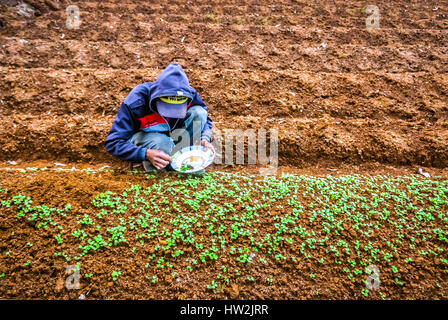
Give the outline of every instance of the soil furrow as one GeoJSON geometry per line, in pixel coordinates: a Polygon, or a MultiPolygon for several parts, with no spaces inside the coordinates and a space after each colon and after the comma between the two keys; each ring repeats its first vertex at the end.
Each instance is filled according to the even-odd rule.
{"type": "MultiPolygon", "coordinates": [[[[169,16],[194,16],[201,19],[201,15],[212,14],[217,17],[224,16],[266,16],[297,17],[307,16],[325,18],[328,20],[332,20],[340,18],[364,18],[369,15],[361,9],[366,7],[365,2],[359,1],[352,2],[348,7],[344,1],[330,2],[326,1],[306,2],[294,2],[290,4],[281,3],[271,4],[263,4],[256,2],[249,4],[244,1],[239,4],[225,3],[218,5],[214,3],[181,2],[176,4],[163,2],[159,3],[148,3],[144,2],[134,3],[89,2],[78,2],[77,3],[82,14],[99,13],[115,13],[144,14],[158,16],[162,15],[169,16]]],[[[448,13],[447,8],[439,1],[428,3],[421,1],[404,5],[398,5],[385,1],[376,1],[375,4],[379,9],[381,14],[384,19],[395,18],[426,19],[430,18],[435,19],[444,18],[444,15],[448,13]]],[[[57,13],[64,12],[65,6],[62,4],[52,10],[44,10],[44,13],[52,12],[57,13]]]]}
{"type": "MultiPolygon", "coordinates": [[[[298,119],[276,120],[253,117],[238,116],[230,118],[215,117],[215,136],[226,133],[222,129],[252,129],[257,133],[259,129],[266,129],[268,135],[271,129],[278,130],[279,143],[278,152],[281,165],[299,166],[312,163],[317,160],[343,161],[349,163],[358,163],[368,161],[400,165],[408,165],[417,164],[442,168],[448,165],[448,121],[440,121],[435,124],[429,124],[422,122],[408,122],[390,119],[378,120],[361,119],[357,120],[347,120],[325,117],[317,119],[298,119]]],[[[21,159],[31,160],[40,159],[58,159],[74,161],[111,161],[112,157],[104,150],[104,140],[115,116],[94,117],[77,115],[69,118],[65,116],[50,116],[15,115],[7,118],[1,117],[0,141],[1,151],[0,160],[21,159]]]]}
{"type": "Polygon", "coordinates": [[[193,22],[188,24],[174,25],[159,22],[147,23],[140,22],[129,27],[134,31],[130,32],[119,25],[120,30],[111,28],[107,24],[100,26],[86,33],[79,30],[70,30],[63,27],[51,26],[48,21],[40,26],[45,29],[38,32],[34,29],[15,30],[4,34],[0,33],[4,39],[11,38],[29,40],[43,40],[62,41],[66,40],[93,41],[109,41],[111,34],[119,33],[113,38],[118,42],[136,42],[163,41],[167,43],[179,43],[183,37],[185,42],[216,43],[243,40],[247,42],[254,41],[290,41],[290,43],[299,43],[303,41],[315,42],[319,44],[323,42],[333,42],[341,44],[350,44],[366,46],[384,46],[413,45],[417,44],[435,47],[445,47],[448,41],[447,30],[423,29],[413,29],[381,28],[377,29],[337,27],[325,28],[295,25],[291,26],[247,25],[224,25],[193,22]]]}
{"type": "Polygon", "coordinates": [[[389,46],[372,48],[353,45],[340,45],[336,43],[311,43],[304,41],[295,44],[262,42],[233,42],[222,44],[203,44],[199,50],[195,42],[168,44],[157,42],[146,43],[66,41],[52,42],[36,40],[28,41],[18,39],[0,40],[0,64],[6,66],[18,66],[28,68],[44,66],[51,68],[89,68],[96,67],[124,69],[135,68],[154,68],[176,59],[195,69],[248,68],[260,70],[287,69],[314,72],[360,72],[384,70],[388,72],[422,72],[448,72],[448,49],[441,47],[407,46],[393,47],[389,46]]]}
{"type": "MultiPolygon", "coordinates": [[[[214,116],[251,115],[270,117],[282,117],[313,118],[325,115],[347,119],[358,118],[380,119],[386,117],[407,120],[420,120],[431,122],[447,118],[448,85],[448,74],[408,73],[391,74],[387,73],[313,73],[290,71],[267,72],[243,70],[223,70],[204,71],[186,69],[191,85],[196,88],[214,116]]],[[[59,115],[66,114],[79,114],[112,115],[116,113],[120,104],[134,86],[146,81],[154,81],[160,70],[156,69],[141,70],[137,69],[122,70],[110,69],[29,69],[1,68],[0,77],[3,84],[0,93],[0,114],[7,115],[22,113],[43,114],[48,112],[59,115]]]]}
{"type": "MultiPolygon", "coordinates": [[[[3,12],[0,34],[11,36],[15,35],[21,37],[25,35],[35,37],[46,33],[50,29],[70,34],[77,32],[79,37],[93,36],[96,34],[106,40],[118,40],[122,33],[132,34],[143,31],[138,27],[143,27],[147,33],[147,28],[155,23],[162,24],[179,24],[204,23],[230,25],[275,25],[321,27],[346,27],[360,29],[365,29],[367,14],[361,12],[362,7],[349,9],[353,14],[345,15],[342,8],[335,7],[333,11],[321,9],[315,10],[311,8],[299,13],[300,9],[287,9],[292,12],[276,13],[270,9],[263,6],[264,13],[245,13],[249,8],[240,13],[221,13],[207,12],[207,6],[197,11],[188,10],[186,14],[183,8],[181,14],[172,13],[172,8],[160,9],[169,11],[170,13],[159,12],[152,8],[144,8],[139,5],[133,10],[130,5],[121,7],[113,5],[108,13],[103,4],[97,7],[88,9],[84,8],[80,9],[80,16],[81,24],[78,30],[71,31],[66,28],[67,14],[64,9],[49,12],[36,17],[25,18],[20,16],[11,8],[3,12]]],[[[409,9],[402,8],[394,9],[396,5],[390,4],[381,10],[380,27],[385,28],[408,29],[435,29],[444,30],[448,29],[447,13],[443,6],[431,6],[424,8],[417,7],[413,13],[409,13],[409,9]]],[[[229,9],[239,11],[237,7],[231,6],[229,9]]],[[[158,32],[156,27],[152,32],[158,32]]]]}

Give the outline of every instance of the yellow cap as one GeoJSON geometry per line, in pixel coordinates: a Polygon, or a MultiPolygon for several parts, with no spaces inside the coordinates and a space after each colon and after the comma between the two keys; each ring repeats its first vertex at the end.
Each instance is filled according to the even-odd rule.
{"type": "Polygon", "coordinates": [[[169,96],[167,97],[160,97],[160,100],[167,103],[174,104],[182,104],[186,102],[187,102],[188,98],[187,97],[177,96],[169,96]]]}

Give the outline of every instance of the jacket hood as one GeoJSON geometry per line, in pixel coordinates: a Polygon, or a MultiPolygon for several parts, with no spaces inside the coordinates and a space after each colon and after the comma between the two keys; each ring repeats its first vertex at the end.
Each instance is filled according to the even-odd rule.
{"type": "Polygon", "coordinates": [[[167,96],[184,96],[193,99],[192,91],[187,77],[184,71],[180,65],[176,63],[171,63],[161,72],[154,83],[153,90],[149,103],[150,109],[152,106],[152,101],[158,97],[167,96]]]}

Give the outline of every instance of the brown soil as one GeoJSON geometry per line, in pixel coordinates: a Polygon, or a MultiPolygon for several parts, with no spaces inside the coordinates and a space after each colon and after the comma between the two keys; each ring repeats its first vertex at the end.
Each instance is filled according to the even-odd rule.
{"type": "MultiPolygon", "coordinates": [[[[361,280],[368,276],[364,274],[352,281],[347,278],[343,268],[349,267],[345,262],[341,265],[334,263],[330,254],[323,251],[329,246],[318,246],[307,259],[299,253],[299,246],[283,244],[277,252],[269,254],[264,249],[257,253],[257,259],[265,257],[266,265],[257,260],[246,265],[236,262],[228,250],[220,250],[218,260],[200,264],[190,273],[184,258],[198,258],[199,250],[192,245],[178,245],[186,254],[174,260],[169,256],[174,250],[165,252],[165,258],[172,262],[175,267],[167,270],[157,270],[154,260],[149,259],[156,246],[166,244],[162,237],[148,240],[142,245],[135,239],[137,232],[130,231],[126,233],[127,242],[115,246],[102,248],[81,258],[81,289],[68,291],[65,287],[66,267],[75,264],[73,257],[80,253],[79,241],[70,234],[80,228],[79,219],[84,215],[88,215],[104,229],[117,225],[120,220],[138,216],[137,211],[130,210],[116,217],[112,215],[101,221],[95,218],[99,210],[92,205],[92,200],[100,193],[110,191],[120,194],[134,184],[139,184],[144,188],[151,187],[162,180],[173,181],[183,179],[170,174],[160,174],[156,177],[146,177],[142,174],[131,174],[119,170],[114,173],[106,172],[93,173],[81,172],[34,172],[18,173],[1,171],[2,189],[9,189],[9,196],[20,194],[31,197],[33,204],[63,209],[66,203],[72,204],[71,213],[66,217],[53,220],[64,227],[64,241],[61,245],[54,240],[55,229],[49,229],[50,233],[38,228],[38,220],[17,219],[18,209],[1,207],[0,226],[0,253],[7,256],[1,260],[0,270],[7,275],[0,279],[0,298],[16,298],[49,299],[77,299],[81,293],[89,292],[88,299],[335,299],[366,299],[360,292],[366,286],[361,280]],[[230,277],[230,283],[220,283],[215,292],[205,289],[219,273],[230,277]],[[54,252],[63,252],[72,257],[68,263],[61,257],[54,257],[54,252]],[[273,256],[280,253],[287,257],[285,262],[274,260],[273,256]],[[121,271],[120,278],[114,282],[111,278],[112,271],[121,271]],[[155,273],[158,280],[156,285],[150,281],[155,273]],[[274,283],[267,285],[266,278],[275,278],[274,283]],[[321,257],[326,257],[323,264],[318,262],[321,257]],[[91,278],[85,277],[86,273],[94,274],[91,278]],[[298,257],[294,262],[289,259],[294,256],[298,257]],[[255,277],[252,282],[246,277],[255,277]],[[228,269],[223,273],[222,266],[228,269]]],[[[369,299],[447,299],[448,268],[439,260],[446,255],[424,256],[408,248],[411,244],[422,250],[433,252],[439,248],[447,249],[446,242],[436,240],[422,241],[414,232],[419,230],[429,235],[432,229],[437,227],[446,230],[441,219],[446,219],[441,215],[433,222],[424,223],[415,231],[409,224],[403,232],[404,241],[397,243],[397,229],[393,226],[399,219],[398,215],[392,214],[379,230],[367,238],[350,227],[350,219],[345,222],[341,237],[350,244],[352,251],[355,240],[361,240],[361,248],[369,242],[383,254],[392,251],[383,239],[388,239],[398,249],[387,262],[383,260],[374,263],[381,272],[381,290],[369,292],[369,299]],[[392,265],[398,268],[397,274],[390,272],[392,265]],[[399,285],[394,281],[398,277],[403,284],[399,285]],[[404,263],[405,258],[412,260],[404,263]]],[[[271,232],[275,223],[274,214],[286,214],[290,197],[276,201],[260,212],[260,221],[252,226],[262,230],[262,234],[271,232]]],[[[323,221],[320,216],[313,224],[309,221],[312,211],[308,208],[298,222],[310,230],[319,230],[323,221]]],[[[302,194],[307,188],[300,186],[293,196],[306,207],[315,200],[302,194]]],[[[203,227],[194,229],[196,239],[206,239],[212,235],[203,227]]],[[[164,190],[163,197],[171,202],[179,199],[178,191],[164,190]]],[[[227,202],[236,205],[230,197],[220,195],[213,202],[222,205],[227,202]]],[[[246,245],[244,238],[233,241],[228,238],[229,246],[246,245]]],[[[159,228],[173,229],[169,221],[173,216],[168,219],[163,219],[159,228]]],[[[365,255],[359,259],[352,253],[344,259],[367,262],[365,255]]],[[[90,237],[96,234],[95,228],[86,226],[85,230],[90,237]]],[[[181,206],[182,212],[191,215],[193,210],[187,206],[181,206]]],[[[199,192],[206,186],[201,182],[194,191],[199,192]]],[[[337,238],[332,235],[330,244],[337,246],[337,238]]],[[[253,194],[250,204],[262,199],[253,194]]],[[[446,202],[440,207],[440,212],[446,212],[446,202]]],[[[0,193],[0,200],[5,200],[9,197],[0,193]]],[[[209,207],[201,205],[200,213],[209,207]]],[[[296,241],[301,238],[297,235],[291,237],[296,241]]],[[[363,194],[369,199],[372,194],[363,194]]],[[[406,193],[406,185],[402,190],[406,193]]]]}
{"type": "Polygon", "coordinates": [[[212,5],[205,1],[160,3],[151,4],[132,2],[79,2],[82,24],[79,30],[68,30],[65,25],[67,1],[48,1],[38,6],[34,1],[35,15],[29,18],[17,15],[15,6],[2,5],[0,10],[0,76],[2,84],[0,91],[0,160],[16,159],[67,159],[72,161],[95,162],[112,160],[104,150],[103,142],[119,105],[132,88],[140,82],[154,80],[162,68],[172,61],[180,62],[186,70],[191,82],[207,103],[216,128],[279,128],[281,165],[301,166],[321,160],[335,160],[357,164],[371,161],[399,165],[417,164],[442,168],[448,164],[447,82],[447,7],[436,1],[418,1],[412,4],[381,1],[377,4],[381,10],[381,29],[366,30],[362,2],[352,1],[350,7],[344,2],[282,2],[275,5],[227,1],[212,5]],[[278,124],[267,119],[284,118],[285,122],[278,124]]]}

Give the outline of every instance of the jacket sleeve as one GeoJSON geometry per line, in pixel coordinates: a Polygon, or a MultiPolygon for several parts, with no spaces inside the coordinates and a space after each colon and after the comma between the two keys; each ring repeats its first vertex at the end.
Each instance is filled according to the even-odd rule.
{"type": "Polygon", "coordinates": [[[105,141],[106,150],[114,156],[124,161],[139,162],[145,161],[146,149],[135,145],[129,141],[129,140],[137,130],[137,125],[132,115],[128,105],[124,103],[122,103],[113,123],[110,131],[105,141]]]}
{"type": "Polygon", "coordinates": [[[193,96],[193,98],[191,102],[191,105],[199,105],[203,107],[207,112],[207,121],[201,133],[201,140],[213,141],[212,140],[212,120],[209,115],[207,106],[205,104],[195,89],[192,90],[193,96]]]}

